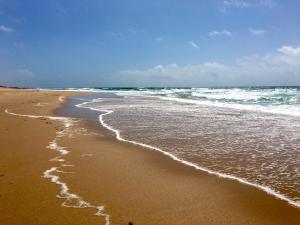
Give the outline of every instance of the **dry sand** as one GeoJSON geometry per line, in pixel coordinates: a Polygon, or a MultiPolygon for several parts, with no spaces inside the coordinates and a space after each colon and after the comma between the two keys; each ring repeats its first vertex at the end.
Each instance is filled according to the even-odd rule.
{"type": "MultiPolygon", "coordinates": [[[[222,179],[188,167],[165,156],[158,152],[141,148],[130,144],[117,141],[112,134],[88,125],[86,121],[78,121],[72,128],[74,135],[60,139],[59,145],[67,147],[70,153],[63,157],[75,167],[63,167],[64,171],[73,172],[58,174],[61,180],[66,182],[71,192],[79,195],[86,201],[94,205],[105,205],[105,213],[110,214],[110,224],[126,225],[130,220],[135,225],[207,225],[211,224],[220,225],[238,224],[242,225],[253,224],[262,225],[283,224],[299,224],[300,218],[300,210],[258,189],[226,179],[222,179]]],[[[59,186],[42,177],[44,171],[55,166],[61,166],[61,162],[48,161],[59,154],[55,151],[46,148],[51,140],[56,136],[56,132],[64,128],[60,122],[47,119],[22,117],[10,115],[4,112],[5,108],[15,113],[38,115],[53,115],[53,111],[60,106],[59,96],[75,95],[76,93],[23,90],[0,89],[0,225],[23,225],[105,224],[104,217],[94,215],[97,210],[90,208],[79,209],[62,207],[64,200],[56,197],[60,190],[59,186]]]]}

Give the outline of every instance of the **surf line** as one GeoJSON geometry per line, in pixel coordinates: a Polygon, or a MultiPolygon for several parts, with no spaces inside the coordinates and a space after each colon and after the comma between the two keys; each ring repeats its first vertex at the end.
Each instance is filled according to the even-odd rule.
{"type": "Polygon", "coordinates": [[[128,140],[122,137],[120,131],[107,124],[104,120],[104,116],[108,115],[115,112],[112,110],[100,109],[92,107],[86,106],[86,104],[91,103],[99,102],[104,101],[100,98],[93,100],[89,102],[84,102],[75,106],[81,108],[86,108],[94,111],[103,112],[99,116],[99,121],[103,127],[114,133],[116,138],[120,141],[125,142],[144,147],[144,148],[153,150],[158,151],[174,160],[184,164],[185,165],[192,167],[197,170],[199,170],[207,173],[213,175],[223,178],[237,181],[243,184],[251,186],[261,190],[268,194],[273,196],[281,200],[285,201],[289,204],[297,208],[300,208],[300,201],[294,201],[284,195],[277,192],[269,187],[261,185],[256,183],[252,183],[247,180],[246,179],[227,174],[221,172],[217,172],[204,167],[202,167],[188,161],[181,159],[178,157],[157,147],[142,143],[136,141],[128,140]]]}
{"type": "Polygon", "coordinates": [[[87,201],[83,199],[83,197],[71,192],[65,181],[61,181],[61,177],[56,174],[59,173],[71,173],[62,170],[62,167],[65,167],[65,165],[72,166],[68,161],[66,165],[66,160],[62,157],[70,153],[67,148],[59,145],[58,142],[62,137],[66,137],[70,136],[70,129],[73,125],[75,121],[70,118],[65,117],[43,116],[31,115],[19,114],[11,112],[7,109],[5,109],[5,113],[15,116],[31,118],[40,119],[48,119],[53,120],[60,121],[64,124],[64,129],[56,132],[56,136],[53,140],[49,142],[47,148],[56,151],[60,154],[58,156],[51,159],[48,161],[54,161],[61,162],[60,167],[52,167],[43,172],[42,177],[48,179],[53,183],[60,186],[60,192],[55,196],[58,198],[64,199],[64,201],[61,205],[64,207],[75,208],[92,208],[97,210],[94,215],[104,217],[105,225],[110,225],[110,216],[104,212],[104,206],[100,206],[94,205],[87,201]]]}

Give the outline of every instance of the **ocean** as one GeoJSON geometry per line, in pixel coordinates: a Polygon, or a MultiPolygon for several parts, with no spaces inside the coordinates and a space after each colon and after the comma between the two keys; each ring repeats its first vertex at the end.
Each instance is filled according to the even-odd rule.
{"type": "Polygon", "coordinates": [[[119,140],[131,142],[154,150],[158,150],[176,160],[200,170],[222,177],[236,180],[243,183],[257,187],[277,197],[287,201],[294,206],[300,207],[300,87],[250,87],[246,88],[90,88],[74,89],[78,90],[88,90],[102,93],[106,92],[113,93],[109,95],[100,95],[92,100],[86,101],[76,106],[99,111],[99,121],[102,125],[115,134],[119,140]]]}

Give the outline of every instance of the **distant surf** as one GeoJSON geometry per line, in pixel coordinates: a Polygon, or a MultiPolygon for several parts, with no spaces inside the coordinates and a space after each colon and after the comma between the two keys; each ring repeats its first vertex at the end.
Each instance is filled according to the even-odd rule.
{"type": "Polygon", "coordinates": [[[200,170],[226,178],[233,179],[248,185],[254,186],[295,206],[300,208],[300,113],[300,105],[299,101],[300,91],[296,86],[288,88],[254,88],[242,89],[238,88],[228,89],[197,89],[193,88],[177,89],[168,88],[160,89],[113,89],[105,90],[92,89],[96,92],[110,92],[117,93],[116,97],[107,97],[96,98],[91,101],[86,101],[76,106],[100,111],[99,121],[104,127],[113,132],[119,140],[128,142],[159,151],[173,159],[200,170]]]}
{"type": "Polygon", "coordinates": [[[242,110],[256,111],[270,113],[295,116],[300,116],[300,87],[248,87],[246,88],[70,88],[64,90],[69,90],[101,92],[116,92],[124,96],[128,95],[130,96],[134,95],[141,96],[152,96],[159,97],[163,99],[193,104],[200,104],[204,105],[242,110]]]}

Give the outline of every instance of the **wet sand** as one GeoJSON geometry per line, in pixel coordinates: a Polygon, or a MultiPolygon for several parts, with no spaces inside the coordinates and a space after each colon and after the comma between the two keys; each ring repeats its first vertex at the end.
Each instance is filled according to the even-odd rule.
{"type": "MultiPolygon", "coordinates": [[[[105,205],[104,212],[110,215],[110,224],[127,224],[130,220],[135,225],[147,225],[158,224],[162,225],[235,224],[282,224],[299,224],[300,218],[300,210],[260,190],[234,181],[213,176],[186,166],[167,157],[158,152],[146,149],[126,143],[117,141],[111,133],[90,124],[98,121],[77,119],[72,136],[63,138],[58,142],[71,152],[63,158],[75,166],[63,168],[67,172],[73,172],[59,174],[60,178],[67,184],[71,192],[81,196],[85,200],[94,205],[105,205]]],[[[78,93],[66,92],[50,92],[40,91],[0,89],[0,213],[0,225],[23,224],[29,225],[34,224],[105,224],[104,217],[94,215],[97,210],[89,208],[78,209],[62,207],[63,199],[56,197],[60,190],[60,186],[53,183],[48,179],[42,178],[44,171],[54,166],[61,166],[60,162],[48,161],[59,154],[55,151],[46,148],[59,130],[64,129],[59,121],[13,116],[4,112],[6,108],[15,113],[37,115],[53,115],[55,110],[63,104],[58,100],[60,96],[78,95],[78,93]]]]}

